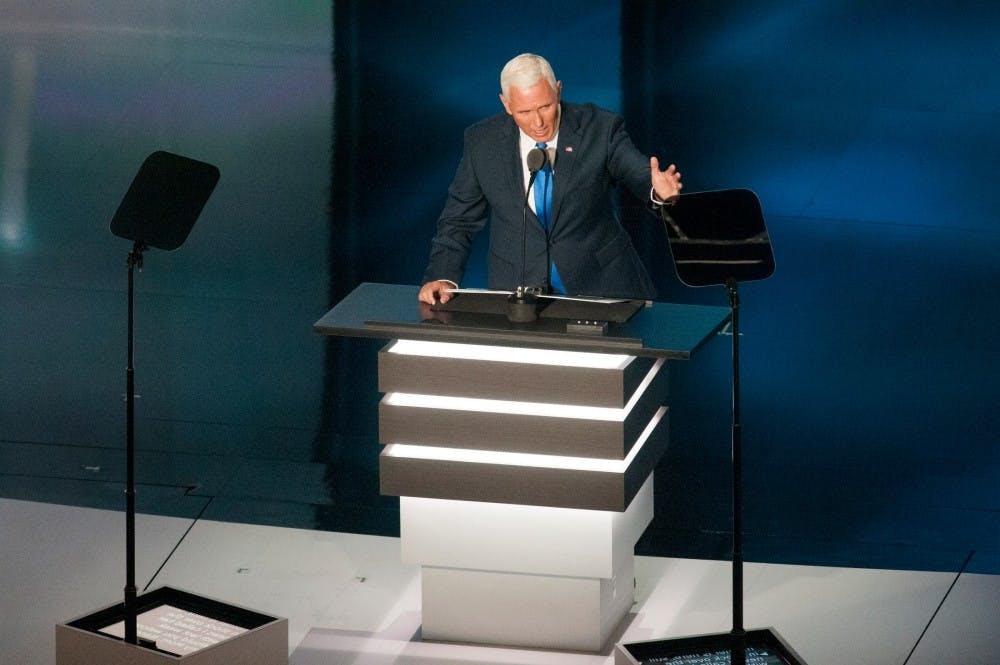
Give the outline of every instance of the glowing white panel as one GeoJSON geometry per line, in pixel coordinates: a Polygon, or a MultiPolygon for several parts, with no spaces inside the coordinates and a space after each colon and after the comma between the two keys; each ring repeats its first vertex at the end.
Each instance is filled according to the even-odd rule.
{"type": "Polygon", "coordinates": [[[624,474],[668,410],[666,407],[660,407],[627,455],[623,460],[586,458],[563,456],[440,447],[398,443],[388,444],[382,453],[388,456],[415,459],[503,465],[614,473],[624,474]]]}
{"type": "Polygon", "coordinates": [[[517,363],[603,369],[624,369],[634,356],[619,354],[608,354],[553,350],[450,343],[409,340],[398,340],[388,352],[392,353],[443,358],[496,361],[517,363]]]}
{"type": "Polygon", "coordinates": [[[575,406],[536,402],[525,402],[458,397],[453,397],[395,392],[387,394],[384,400],[388,405],[433,409],[511,414],[530,416],[541,416],[610,421],[624,421],[626,410],[602,407],[575,406]]]}

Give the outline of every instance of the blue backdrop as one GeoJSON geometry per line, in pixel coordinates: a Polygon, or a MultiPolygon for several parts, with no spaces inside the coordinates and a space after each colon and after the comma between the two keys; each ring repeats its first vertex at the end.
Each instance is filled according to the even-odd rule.
{"type": "MultiPolygon", "coordinates": [[[[499,110],[498,70],[509,57],[529,49],[549,57],[571,101],[593,101],[622,113],[637,146],[680,165],[688,191],[749,186],[762,200],[778,262],[772,279],[742,286],[743,418],[745,427],[747,559],[764,561],[955,570],[971,555],[969,571],[1000,573],[1000,473],[995,286],[1000,277],[997,178],[1000,155],[1000,9],[995,2],[742,2],[539,0],[530,9],[483,0],[349,0],[284,3],[68,3],[51,0],[7,0],[0,10],[0,414],[0,496],[121,509],[124,460],[125,241],[112,237],[107,226],[143,157],[168,149],[218,165],[223,177],[183,249],[148,254],[136,293],[138,505],[143,513],[398,535],[398,502],[378,494],[375,342],[321,339],[310,325],[361,281],[416,283],[421,277],[435,223],[460,155],[463,127],[499,110]]],[[[729,338],[722,337],[671,371],[671,445],[656,472],[656,517],[638,547],[641,554],[723,558],[729,555],[729,338]]],[[[676,281],[658,220],[627,199],[622,212],[666,300],[725,305],[722,289],[687,289],[676,281]]],[[[467,284],[485,283],[481,243],[467,284]]]]}
{"type": "MultiPolygon", "coordinates": [[[[743,396],[748,483],[749,555],[811,561],[832,555],[815,541],[857,540],[869,560],[885,561],[904,552],[912,565],[955,567],[963,561],[972,542],[996,530],[998,347],[994,333],[1000,320],[992,296],[1000,274],[995,180],[1000,153],[997,12],[989,3],[709,3],[541,3],[532,21],[488,3],[383,3],[359,5],[354,20],[358,93],[347,101],[360,128],[361,175],[359,227],[388,230],[361,239],[359,278],[412,283],[420,279],[428,240],[459,153],[462,127],[498,110],[496,73],[508,57],[525,50],[540,52],[552,61],[568,100],[592,100],[622,112],[638,146],[680,166],[688,191],[749,186],[762,199],[778,261],[773,279],[743,286],[743,396]],[[963,529],[963,543],[929,547],[909,527],[923,535],[963,529]],[[386,260],[363,261],[375,252],[386,260]]],[[[718,343],[673,374],[672,448],[658,473],[658,519],[643,543],[678,553],[725,555],[728,545],[728,343],[718,343]]],[[[685,288],[676,281],[656,219],[627,206],[624,219],[642,246],[665,300],[726,304],[723,290],[685,288]]],[[[484,285],[482,260],[471,267],[466,285],[484,285]]]]}

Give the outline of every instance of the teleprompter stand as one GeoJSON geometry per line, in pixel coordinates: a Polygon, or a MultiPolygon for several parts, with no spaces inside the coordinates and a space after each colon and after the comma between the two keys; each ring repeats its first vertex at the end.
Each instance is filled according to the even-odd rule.
{"type": "Polygon", "coordinates": [[[200,665],[231,662],[270,664],[287,662],[287,620],[278,619],[166,587],[138,596],[135,578],[135,435],[134,304],[134,272],[143,268],[143,253],[150,247],[173,251],[183,244],[220,178],[216,166],[160,150],[146,157],[111,222],[110,230],[117,236],[134,242],[128,256],[126,406],[126,583],[123,603],[56,626],[56,665],[74,665],[86,663],[121,664],[193,663],[200,665]],[[186,625],[211,626],[213,637],[208,640],[202,632],[178,628],[186,625]],[[148,634],[157,634],[157,639],[139,638],[140,616],[148,634]]]}
{"type": "Polygon", "coordinates": [[[126,583],[124,594],[125,642],[138,645],[136,625],[135,543],[135,477],[134,404],[135,388],[134,355],[134,272],[143,268],[143,252],[150,246],[166,250],[178,249],[185,241],[219,179],[218,169],[212,165],[158,150],[144,161],[112,220],[110,228],[114,235],[134,242],[128,257],[126,407],[126,583]]]}
{"type": "Polygon", "coordinates": [[[745,630],[743,620],[742,435],[740,415],[739,311],[740,307],[738,288],[740,282],[767,279],[774,271],[775,263],[759,200],[751,190],[733,189],[681,195],[675,206],[665,206],[662,211],[674,263],[679,279],[686,285],[695,287],[723,285],[726,289],[731,313],[732,352],[732,469],[733,533],[732,600],[733,627],[730,633],[621,645],[615,659],[619,663],[659,663],[678,665],[697,662],[739,665],[805,665],[803,660],[771,629],[745,630]]]}

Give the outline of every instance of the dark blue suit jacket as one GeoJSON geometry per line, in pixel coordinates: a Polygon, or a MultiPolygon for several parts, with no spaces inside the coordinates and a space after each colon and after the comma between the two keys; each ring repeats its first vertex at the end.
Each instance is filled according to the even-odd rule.
{"type": "MultiPolygon", "coordinates": [[[[642,201],[648,201],[651,184],[649,159],[635,148],[620,116],[595,106],[563,103],[554,173],[552,223],[548,237],[529,208],[526,227],[525,286],[547,285],[549,257],[555,262],[568,294],[642,298],[655,298],[654,287],[626,231],[621,227],[614,202],[614,189],[621,183],[642,201]]],[[[447,201],[439,218],[423,282],[444,279],[460,284],[474,235],[490,220],[488,272],[489,289],[512,290],[522,283],[522,213],[525,196],[518,129],[511,116],[503,112],[469,127],[465,132],[463,156],[449,190],[447,201]]]]}

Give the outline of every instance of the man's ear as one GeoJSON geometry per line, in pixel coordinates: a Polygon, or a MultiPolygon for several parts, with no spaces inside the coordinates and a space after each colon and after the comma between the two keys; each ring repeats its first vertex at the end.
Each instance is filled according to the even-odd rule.
{"type": "Polygon", "coordinates": [[[501,94],[500,92],[499,97],[505,110],[509,115],[513,115],[510,109],[507,101],[502,92],[501,94]]]}

